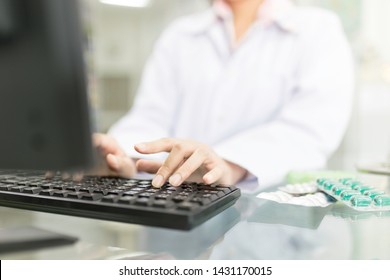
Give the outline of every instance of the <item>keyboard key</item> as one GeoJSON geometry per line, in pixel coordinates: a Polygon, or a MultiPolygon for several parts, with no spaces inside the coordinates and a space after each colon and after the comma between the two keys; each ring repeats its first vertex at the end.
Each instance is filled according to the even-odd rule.
{"type": "Polygon", "coordinates": [[[67,190],[75,192],[79,191],[80,187],[76,186],[67,186],[66,189],[67,190]]]}
{"type": "Polygon", "coordinates": [[[1,181],[11,179],[15,178],[13,177],[15,176],[5,175],[0,175],[0,179],[1,181]]]}
{"type": "Polygon", "coordinates": [[[236,187],[228,185],[220,184],[219,184],[215,186],[217,189],[228,189],[229,191],[229,192],[235,189],[236,187]]]}
{"type": "Polygon", "coordinates": [[[133,182],[128,182],[130,183],[124,183],[123,186],[129,188],[137,186],[137,183],[133,182]]]}
{"type": "Polygon", "coordinates": [[[123,194],[124,192],[122,190],[114,189],[116,190],[109,191],[108,194],[119,195],[123,194]]]}
{"type": "Polygon", "coordinates": [[[0,185],[0,190],[3,191],[7,191],[11,190],[11,188],[15,185],[0,185]]]}
{"type": "Polygon", "coordinates": [[[118,203],[123,204],[130,204],[136,201],[136,197],[132,196],[122,196],[118,201],[118,203]]]}
{"type": "Polygon", "coordinates": [[[52,195],[52,196],[59,197],[67,197],[67,196],[70,192],[71,191],[63,190],[55,190],[52,195]]]}
{"type": "Polygon", "coordinates": [[[140,205],[147,206],[149,203],[151,201],[147,198],[139,198],[135,200],[135,204],[140,205]]]}
{"type": "Polygon", "coordinates": [[[139,180],[133,179],[128,179],[130,180],[126,183],[131,184],[138,185],[139,180]]]}
{"type": "Polygon", "coordinates": [[[131,188],[123,186],[119,186],[115,188],[118,190],[125,191],[126,191],[130,189],[131,188]]]}
{"type": "Polygon", "coordinates": [[[168,194],[166,194],[162,193],[164,194],[159,194],[154,197],[155,199],[160,200],[164,200],[170,197],[170,195],[168,194]]]}
{"type": "Polygon", "coordinates": [[[177,207],[178,209],[183,210],[190,211],[195,209],[199,207],[199,204],[195,203],[187,202],[183,202],[177,205],[177,207]]]}
{"type": "Polygon", "coordinates": [[[107,195],[102,198],[102,202],[108,202],[113,203],[117,202],[120,196],[112,194],[108,195],[107,195]]]}
{"type": "Polygon", "coordinates": [[[166,194],[170,195],[174,193],[176,193],[176,189],[175,191],[164,189],[161,190],[160,188],[159,194],[166,194]]]}
{"type": "Polygon", "coordinates": [[[153,193],[159,193],[160,191],[160,189],[152,188],[148,189],[144,192],[153,193]]]}
{"type": "Polygon", "coordinates": [[[207,198],[206,198],[195,197],[190,200],[190,201],[194,203],[198,203],[200,205],[206,205],[210,203],[211,201],[211,199],[207,198]]]}
{"type": "Polygon", "coordinates": [[[144,191],[144,188],[137,187],[135,188],[131,188],[130,191],[134,191],[139,192],[144,191]]]}
{"type": "Polygon", "coordinates": [[[86,194],[83,192],[79,192],[75,191],[77,192],[70,192],[67,194],[67,198],[78,199],[79,199],[84,195],[82,194],[86,194]]]}
{"type": "Polygon", "coordinates": [[[26,187],[28,188],[24,188],[23,191],[25,193],[35,194],[39,193],[42,189],[43,188],[37,187],[26,187]]]}
{"type": "Polygon", "coordinates": [[[17,192],[22,192],[23,190],[26,186],[14,186],[12,187],[11,187],[10,191],[17,192]]]}
{"type": "Polygon", "coordinates": [[[225,193],[223,191],[219,191],[215,189],[205,189],[201,191],[204,193],[215,194],[221,193],[225,193]]]}
{"type": "Polygon", "coordinates": [[[180,192],[175,195],[178,196],[187,197],[192,194],[184,191],[180,191],[180,192]]]}
{"type": "Polygon", "coordinates": [[[47,184],[43,184],[42,183],[41,188],[46,189],[50,189],[52,185],[52,184],[45,183],[47,184]]]}
{"type": "Polygon", "coordinates": [[[48,196],[52,196],[52,194],[56,191],[54,190],[49,189],[47,190],[42,190],[40,193],[40,195],[48,196]]]}
{"type": "Polygon", "coordinates": [[[228,188],[216,188],[214,189],[220,192],[224,192],[222,193],[226,194],[230,192],[230,189],[228,188]]]}
{"type": "Polygon", "coordinates": [[[211,200],[214,200],[218,198],[219,197],[215,194],[205,193],[207,194],[199,194],[199,197],[203,198],[207,198],[211,200]]]}
{"type": "Polygon", "coordinates": [[[8,184],[12,185],[15,185],[19,182],[16,180],[6,180],[2,182],[8,184]]]}
{"type": "Polygon", "coordinates": [[[153,204],[151,204],[155,207],[160,208],[170,208],[175,204],[171,201],[163,200],[154,200],[153,204]]]}
{"type": "Polygon", "coordinates": [[[97,189],[93,190],[93,193],[96,193],[104,195],[108,195],[109,190],[105,189],[97,189]]]}
{"type": "Polygon", "coordinates": [[[93,194],[88,193],[84,193],[81,198],[81,199],[85,200],[96,201],[102,198],[104,196],[101,194],[97,194],[91,193],[93,194]]]}
{"type": "Polygon", "coordinates": [[[146,180],[142,181],[140,181],[139,180],[138,185],[151,185],[151,180],[146,180]]]}
{"type": "Polygon", "coordinates": [[[185,196],[181,195],[177,195],[173,197],[172,200],[176,202],[180,202],[185,200],[188,198],[185,196]]]}
{"type": "Polygon", "coordinates": [[[138,191],[134,191],[130,190],[132,191],[127,191],[123,193],[123,195],[130,196],[135,196],[140,193],[138,191]]]}
{"type": "Polygon", "coordinates": [[[153,193],[145,192],[140,194],[139,193],[138,197],[144,197],[148,198],[153,196],[154,194],[153,193]]]}

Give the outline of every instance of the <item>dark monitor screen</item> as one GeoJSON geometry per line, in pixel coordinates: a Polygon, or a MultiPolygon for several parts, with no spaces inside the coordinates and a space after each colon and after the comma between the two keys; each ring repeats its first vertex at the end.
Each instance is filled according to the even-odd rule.
{"type": "Polygon", "coordinates": [[[92,162],[92,152],[90,119],[89,115],[86,76],[83,57],[83,39],[78,7],[76,0],[0,0],[0,163],[0,169],[10,169],[61,170],[88,167],[92,162]]]}

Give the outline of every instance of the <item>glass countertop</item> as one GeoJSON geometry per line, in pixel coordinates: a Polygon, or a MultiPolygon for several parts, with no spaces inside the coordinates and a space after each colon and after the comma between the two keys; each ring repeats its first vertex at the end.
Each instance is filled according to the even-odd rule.
{"type": "Polygon", "coordinates": [[[30,226],[76,237],[78,241],[70,245],[0,254],[0,259],[214,259],[218,260],[239,259],[361,259],[390,259],[390,212],[358,212],[342,204],[336,203],[324,208],[282,204],[257,198],[255,194],[244,193],[234,205],[191,231],[182,231],[75,217],[0,207],[0,228],[13,228],[30,226]]]}

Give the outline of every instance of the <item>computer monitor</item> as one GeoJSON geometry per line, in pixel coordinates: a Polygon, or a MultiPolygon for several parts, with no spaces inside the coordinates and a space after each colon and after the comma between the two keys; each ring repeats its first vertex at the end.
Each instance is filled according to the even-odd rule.
{"type": "Polygon", "coordinates": [[[93,161],[90,118],[89,114],[86,75],[83,56],[83,38],[77,0],[0,0],[0,169],[66,170],[89,167],[93,161]]]}

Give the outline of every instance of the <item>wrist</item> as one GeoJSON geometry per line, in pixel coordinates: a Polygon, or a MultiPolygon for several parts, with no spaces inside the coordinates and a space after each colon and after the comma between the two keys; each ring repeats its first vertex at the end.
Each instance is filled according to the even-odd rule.
{"type": "Polygon", "coordinates": [[[248,172],[246,169],[236,164],[225,160],[229,168],[230,179],[228,180],[230,181],[229,184],[235,184],[241,181],[247,176],[248,172]]]}

